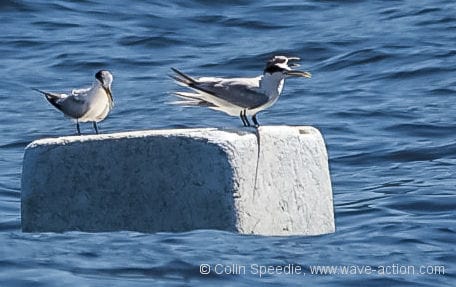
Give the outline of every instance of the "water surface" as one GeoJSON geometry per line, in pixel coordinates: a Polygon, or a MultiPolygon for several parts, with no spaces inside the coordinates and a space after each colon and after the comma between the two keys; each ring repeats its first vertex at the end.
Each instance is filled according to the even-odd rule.
{"type": "MultiPolygon", "coordinates": [[[[178,285],[211,286],[218,284],[233,286],[269,285],[330,286],[455,286],[455,214],[456,116],[454,103],[456,94],[456,5],[454,1],[242,1],[176,0],[153,4],[140,1],[60,1],[5,0],[0,3],[1,26],[0,43],[0,286],[135,286],[178,285]],[[173,66],[194,75],[253,76],[260,74],[268,57],[279,54],[302,57],[302,68],[313,72],[312,80],[289,80],[279,101],[272,108],[259,114],[259,121],[265,125],[313,125],[321,130],[327,142],[333,185],[337,233],[313,237],[278,237],[244,236],[220,231],[202,230],[185,233],[142,234],[129,232],[103,233],[26,234],[20,232],[20,182],[22,159],[25,146],[35,139],[73,134],[76,128],[29,87],[56,90],[90,84],[97,69],[110,69],[115,77],[113,87],[116,106],[109,118],[100,124],[102,132],[181,127],[240,127],[240,120],[206,109],[186,109],[166,104],[177,87],[167,76],[173,66]],[[307,273],[311,264],[373,266],[386,265],[445,266],[446,275],[271,275],[260,278],[255,275],[199,274],[199,265],[204,264],[227,264],[300,265],[307,273]]],[[[90,124],[82,126],[83,132],[92,132],[90,124]]]]}

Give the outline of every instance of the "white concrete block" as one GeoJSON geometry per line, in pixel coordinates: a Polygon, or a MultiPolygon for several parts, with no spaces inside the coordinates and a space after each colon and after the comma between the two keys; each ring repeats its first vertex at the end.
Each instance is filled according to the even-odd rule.
{"type": "Polygon", "coordinates": [[[64,137],[34,141],[25,150],[22,178],[22,230],[28,232],[37,232],[78,230],[90,232],[128,230],[147,232],[168,231],[184,231],[196,229],[218,229],[250,234],[275,235],[314,235],[334,232],[333,200],[326,148],[321,134],[312,127],[264,126],[257,131],[251,128],[236,130],[206,128],[202,129],[157,130],[98,135],[64,137]]]}

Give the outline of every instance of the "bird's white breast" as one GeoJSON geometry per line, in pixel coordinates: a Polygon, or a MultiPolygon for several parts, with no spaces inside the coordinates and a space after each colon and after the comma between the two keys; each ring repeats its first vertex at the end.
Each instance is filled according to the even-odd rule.
{"type": "Polygon", "coordinates": [[[261,78],[260,83],[259,92],[267,95],[269,99],[267,103],[255,109],[246,112],[249,115],[253,115],[260,111],[270,107],[277,101],[283,89],[284,83],[284,78],[282,73],[275,73],[271,74],[266,74],[261,78]]]}
{"type": "Polygon", "coordinates": [[[97,122],[103,120],[108,114],[110,110],[109,100],[108,96],[103,88],[100,86],[91,90],[87,95],[88,109],[86,113],[79,120],[82,122],[91,121],[95,121],[97,122]]]}

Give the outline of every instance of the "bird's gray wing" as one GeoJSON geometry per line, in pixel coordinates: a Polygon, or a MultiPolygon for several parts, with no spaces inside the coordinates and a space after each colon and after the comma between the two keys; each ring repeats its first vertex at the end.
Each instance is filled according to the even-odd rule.
{"type": "Polygon", "coordinates": [[[37,89],[33,89],[43,94],[49,102],[55,107],[61,111],[66,115],[73,118],[79,118],[83,116],[87,112],[88,108],[88,104],[83,95],[77,95],[61,93],[50,92],[44,91],[37,89]]]}
{"type": "Polygon", "coordinates": [[[90,90],[92,88],[90,87],[86,87],[88,88],[74,89],[71,91],[71,95],[76,96],[86,96],[90,90]]]}
{"type": "Polygon", "coordinates": [[[257,92],[260,78],[231,78],[231,79],[207,77],[196,79],[174,68],[171,69],[176,73],[171,76],[174,80],[181,85],[186,86],[198,92],[192,95],[188,93],[176,93],[176,95],[182,98],[190,100],[193,102],[204,103],[208,103],[209,105],[222,106],[234,106],[249,109],[258,107],[268,102],[269,98],[264,94],[257,92]]]}
{"type": "Polygon", "coordinates": [[[250,81],[235,80],[221,79],[214,81],[199,81],[193,85],[194,88],[210,95],[218,99],[220,99],[236,106],[248,109],[252,109],[260,106],[266,103],[269,99],[267,95],[258,92],[255,86],[253,86],[250,81]]]}
{"type": "Polygon", "coordinates": [[[88,102],[87,102],[86,98],[81,96],[82,95],[75,96],[71,95],[60,101],[60,110],[66,115],[73,118],[80,118],[86,114],[89,108],[88,102]]]}

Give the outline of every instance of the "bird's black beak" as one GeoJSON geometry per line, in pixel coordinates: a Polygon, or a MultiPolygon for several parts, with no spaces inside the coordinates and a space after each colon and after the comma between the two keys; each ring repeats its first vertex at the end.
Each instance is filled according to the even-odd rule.
{"type": "Polygon", "coordinates": [[[103,85],[103,88],[108,96],[109,99],[112,104],[113,102],[112,92],[110,88],[111,87],[104,87],[103,85]]]}
{"type": "Polygon", "coordinates": [[[290,71],[286,71],[285,74],[289,76],[300,77],[311,78],[311,73],[303,71],[295,70],[288,70],[290,71]]]}

